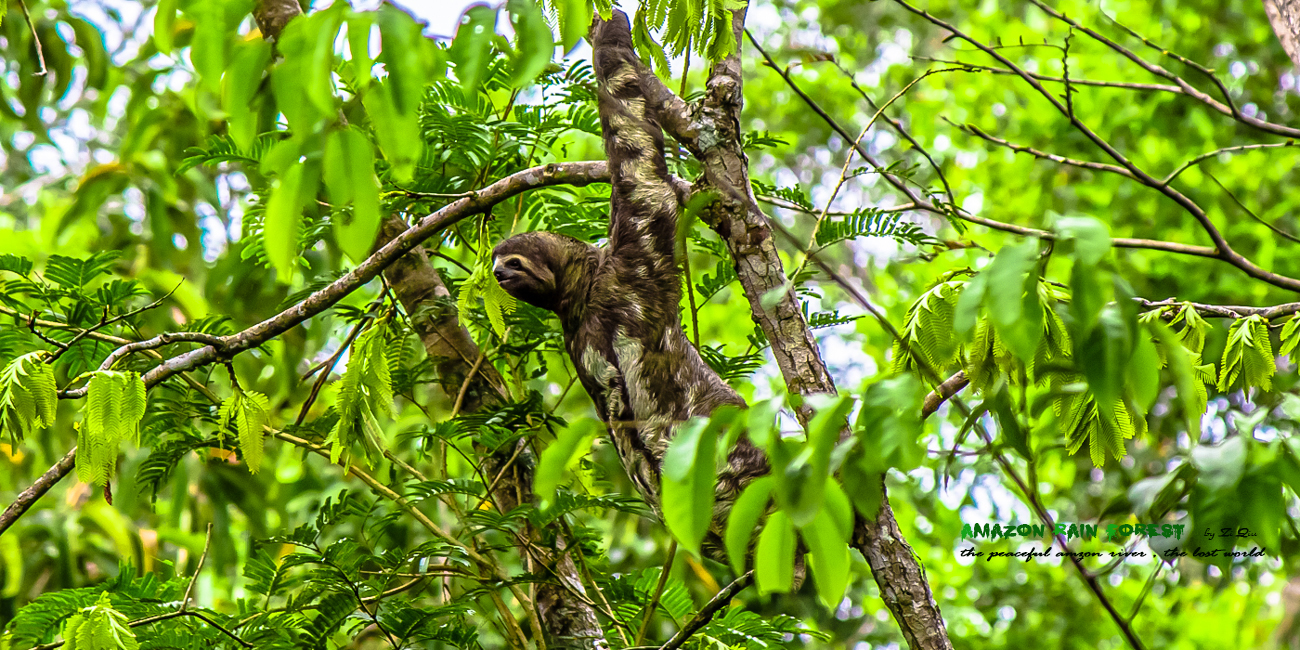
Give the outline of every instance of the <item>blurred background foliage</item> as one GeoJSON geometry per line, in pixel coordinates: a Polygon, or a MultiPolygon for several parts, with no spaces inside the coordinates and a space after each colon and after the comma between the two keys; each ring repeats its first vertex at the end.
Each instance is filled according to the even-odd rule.
{"type": "MultiPolygon", "coordinates": [[[[260,235],[271,185],[248,150],[231,146],[221,92],[201,78],[206,34],[197,7],[163,0],[171,21],[152,3],[11,1],[0,25],[0,250],[48,268],[61,256],[103,262],[58,295],[6,299],[0,362],[50,345],[30,332],[27,313],[84,327],[163,298],[162,303],[104,331],[131,340],[179,330],[230,333],[269,317],[353,266],[336,238],[326,197],[305,204],[300,261],[288,278],[269,263],[260,235]],[[159,52],[158,27],[169,29],[169,53],[159,52]]],[[[154,606],[125,611],[137,619],[179,599],[212,531],[205,568],[194,584],[194,602],[237,620],[252,601],[294,603],[258,571],[292,552],[375,559],[400,548],[424,568],[448,549],[410,550],[419,528],[324,458],[272,439],[256,476],[216,431],[217,408],[192,386],[171,381],[152,390],[140,445],[124,450],[108,505],[98,488],[67,478],[0,538],[0,623],[40,596],[113,590],[154,606]]],[[[985,219],[1048,230],[1065,217],[1092,217],[1116,236],[1208,245],[1202,226],[1166,196],[1117,175],[1047,162],[991,143],[963,126],[1067,158],[1110,162],[1043,99],[1017,78],[980,69],[994,61],[892,1],[761,0],[750,6],[747,28],[781,69],[851,134],[860,131],[880,105],[928,69],[968,66],[927,76],[888,109],[937,163],[958,206],[985,219]]],[[[1183,483],[1166,521],[1183,521],[1200,498],[1240,511],[1267,510],[1248,521],[1275,525],[1266,559],[1207,564],[1189,557],[1164,566],[1150,557],[1085,563],[1149,648],[1300,647],[1296,495],[1270,457],[1300,426],[1294,364],[1281,359],[1270,389],[1210,390],[1207,412],[1190,432],[1166,386],[1124,458],[1095,468],[1087,453],[1069,454],[1062,433],[1040,422],[1031,431],[1032,455],[1014,462],[1057,521],[1131,523],[1152,510],[1152,485],[1193,456],[1236,476],[1205,496],[1183,483]],[[1249,439],[1251,449],[1224,459],[1229,439],[1249,439]]],[[[921,441],[929,453],[921,468],[889,474],[890,504],[925,568],[955,646],[1114,648],[1124,643],[1099,602],[1065,562],[959,558],[961,522],[1036,520],[1018,490],[983,444],[959,444],[965,417],[947,407],[931,420],[921,441]]],[[[421,60],[430,76],[418,113],[423,146],[410,179],[380,166],[383,208],[410,221],[516,170],[547,162],[603,159],[585,45],[547,67],[533,86],[514,87],[512,58],[495,54],[470,92],[447,66],[446,38],[421,60]]],[[[1214,71],[1243,115],[1295,126],[1300,82],[1256,1],[1066,2],[1051,6],[1215,94],[1208,77],[1128,35],[1122,26],[1214,71]]],[[[805,241],[841,177],[849,146],[746,41],[741,45],[752,173],[773,214],[805,241]]],[[[334,355],[388,290],[376,280],[327,312],[235,359],[232,369],[205,367],[194,377],[218,396],[231,393],[231,379],[268,397],[271,423],[320,439],[332,426],[335,381],[314,398],[309,370],[337,358],[336,379],[349,362],[334,355]]],[[[1177,186],[1196,200],[1239,252],[1274,273],[1295,276],[1297,149],[1279,148],[1217,155],[1181,173],[1177,186]]],[[[913,212],[906,219],[926,234],[855,238],[827,249],[835,266],[900,328],[912,303],[937,283],[982,268],[1017,235],[913,212]]],[[[1203,152],[1259,142],[1283,142],[1175,93],[1077,85],[1069,92],[1078,117],[1158,178],[1203,152]]],[[[599,443],[568,485],[607,500],[575,508],[567,518],[614,608],[640,615],[671,538],[640,510],[611,448],[599,443]]],[[[381,424],[394,453],[446,479],[475,479],[475,442],[526,439],[539,451],[555,438],[556,423],[449,422],[458,398],[443,391],[398,318],[397,409],[381,424]]],[[[1035,73],[1101,81],[1166,83],[1026,2],[934,2],[923,7],[1035,73]]],[[[698,339],[737,389],[750,401],[784,392],[779,373],[755,339],[746,303],[711,232],[696,223],[689,255],[698,292],[698,339]]],[[[545,314],[521,306],[502,340],[480,313],[468,320],[525,413],[578,421],[593,414],[545,314]]],[[[427,244],[453,293],[474,267],[478,249],[511,232],[547,227],[595,242],[604,235],[605,187],[539,190],[498,206],[491,221],[469,220],[427,244]]],[[[902,641],[861,558],[854,554],[855,578],[841,607],[826,611],[811,592],[762,599],[746,591],[746,610],[774,621],[762,632],[791,647],[889,647],[902,641]]],[[[1290,302],[1295,296],[1214,260],[1151,250],[1114,249],[1107,262],[1139,298],[1262,307],[1290,302]]],[[[892,373],[894,338],[834,283],[815,273],[801,289],[834,378],[851,391],[892,373]]],[[[77,406],[64,400],[54,425],[18,445],[0,444],[0,500],[7,502],[76,444],[77,406]]],[[[650,639],[662,639],[730,579],[727,567],[678,555],[650,639]]],[[[466,596],[432,617],[448,630],[471,630],[484,647],[502,647],[506,633],[485,593],[466,596]]],[[[905,170],[914,185],[940,191],[941,181],[917,150],[879,123],[861,141],[868,152],[905,170]]],[[[509,546],[501,523],[469,519],[482,485],[455,504],[431,496],[454,487],[427,485],[429,516],[450,527],[479,530],[483,544],[509,546]]],[[[905,199],[869,170],[848,180],[831,205],[838,212],[897,206],[905,199]]],[[[59,386],[98,365],[114,346],[88,337],[59,357],[59,386]]],[[[340,647],[386,647],[363,619],[312,632],[340,647]]],[[[153,647],[230,641],[189,619],[158,630],[153,647]]],[[[224,25],[237,41],[258,39],[248,6],[228,1],[224,25]]],[[[671,59],[672,86],[699,93],[707,65],[671,59]]],[[[55,627],[28,622],[10,626],[17,648],[51,640],[55,627]]],[[[1209,328],[1203,360],[1218,362],[1228,339],[1227,319],[1209,328]]],[[[1044,280],[1069,284],[1072,266],[1057,256],[1044,267],[1044,280]]],[[[260,103],[260,133],[284,128],[274,101],[260,103]]],[[[354,93],[343,91],[341,112],[364,123],[354,93]]],[[[382,461],[370,473],[397,484],[401,470],[382,461]]],[[[981,550],[1017,550],[1019,541],[977,542],[981,550]]],[[[471,642],[428,634],[425,646],[471,642]]],[[[1120,545],[1091,540],[1083,550],[1110,550],[1120,545]]],[[[683,158],[674,171],[688,177],[697,170],[683,158]]],[[[799,266],[800,252],[790,249],[786,269],[799,266]]],[[[720,643],[754,646],[718,632],[720,643]]]]}

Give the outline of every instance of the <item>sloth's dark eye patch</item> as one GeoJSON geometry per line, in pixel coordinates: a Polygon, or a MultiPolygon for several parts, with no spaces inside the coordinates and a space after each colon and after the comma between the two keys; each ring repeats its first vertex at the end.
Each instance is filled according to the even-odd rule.
{"type": "Polygon", "coordinates": [[[517,258],[512,258],[507,260],[505,264],[506,267],[514,270],[518,270],[522,269],[522,265],[521,261],[517,258]]]}

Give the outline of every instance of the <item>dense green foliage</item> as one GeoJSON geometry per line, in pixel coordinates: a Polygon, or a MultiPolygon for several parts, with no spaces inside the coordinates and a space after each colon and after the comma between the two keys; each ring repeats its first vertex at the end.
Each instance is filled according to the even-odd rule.
{"type": "MultiPolygon", "coordinates": [[[[536,637],[535,586],[556,580],[522,549],[570,539],[585,592],[614,648],[664,643],[723,587],[753,567],[755,585],[706,624],[684,647],[873,647],[901,641],[862,555],[849,548],[854,516],[875,516],[884,472],[890,505],[923,566],[955,647],[1123,647],[1118,617],[1149,647],[1216,648],[1298,643],[1291,621],[1300,483],[1300,317],[1296,317],[1297,175],[1300,81],[1255,1],[980,3],[832,0],[752,2],[746,24],[757,44],[731,39],[733,1],[650,0],[628,7],[640,56],[689,100],[701,96],[710,63],[740,48],[745,80],[744,130],[756,196],[775,222],[787,274],[842,395],[789,395],[725,247],[690,203],[681,237],[688,278],[682,318],[705,359],[752,404],[682,424],[664,462],[662,524],[636,495],[573,373],[554,317],[508,297],[490,276],[490,247],[512,233],[544,228],[596,243],[606,235],[607,185],[555,185],[522,192],[440,230],[424,243],[450,291],[409,313],[384,275],[240,351],[158,379],[161,367],[314,300],[364,266],[385,218],[412,225],[535,165],[603,159],[591,68],[579,43],[601,0],[518,0],[469,8],[453,38],[431,38],[398,6],[359,11],[340,1],[291,20],[272,46],[257,29],[250,0],[129,2],[115,8],[34,0],[0,5],[0,493],[7,504],[76,446],[75,471],[0,535],[0,648],[23,649],[60,640],[69,648],[523,647],[536,637]],[[960,558],[962,523],[1040,524],[1183,523],[1185,538],[1070,540],[1071,550],[1140,550],[1145,556],[1082,561],[1103,595],[1086,588],[1069,560],[960,558]],[[503,399],[475,411],[465,388],[447,390],[414,322],[438,310],[458,310],[487,364],[500,376],[503,399]],[[765,451],[774,471],[743,490],[722,533],[725,564],[702,553],[713,513],[715,470],[742,433],[765,451]],[[501,507],[489,457],[536,458],[536,501],[501,507]],[[930,415],[925,395],[959,371],[970,385],[930,415]],[[1266,556],[1152,558],[1157,551],[1235,547],[1266,556]],[[1246,528],[1252,538],[1206,539],[1204,532],[1246,528]],[[799,406],[815,413],[801,430],[791,415],[799,406]]],[[[981,552],[1041,548],[1051,540],[975,541],[981,552]]],[[[672,173],[694,180],[699,163],[670,146],[672,173]]]]}

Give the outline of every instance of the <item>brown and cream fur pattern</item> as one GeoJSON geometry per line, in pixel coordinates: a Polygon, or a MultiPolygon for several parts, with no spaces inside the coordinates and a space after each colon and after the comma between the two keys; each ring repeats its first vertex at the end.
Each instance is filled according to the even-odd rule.
{"type": "MultiPolygon", "coordinates": [[[[710,368],[684,334],[680,318],[681,282],[675,252],[679,202],[671,184],[663,153],[664,139],[658,119],[646,105],[641,76],[650,73],[635,56],[626,15],[618,11],[608,23],[598,19],[592,30],[600,118],[612,183],[608,244],[601,248],[555,233],[536,232],[513,236],[494,249],[494,273],[504,289],[524,302],[555,312],[561,321],[567,350],[610,435],[630,479],[657,512],[661,461],[678,423],[693,416],[708,415],[721,404],[745,405],[744,400],[710,368]]],[[[729,466],[718,478],[719,511],[727,509],[745,483],[768,470],[761,452],[744,440],[729,455],[729,466]]]]}

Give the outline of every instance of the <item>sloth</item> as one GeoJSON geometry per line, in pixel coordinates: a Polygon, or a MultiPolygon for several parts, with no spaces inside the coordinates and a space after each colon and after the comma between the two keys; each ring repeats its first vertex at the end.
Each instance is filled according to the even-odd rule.
{"type": "MultiPolygon", "coordinates": [[[[502,242],[493,251],[493,274],[502,288],[521,301],[555,313],[561,322],[566,350],[608,430],[627,475],[658,515],[661,462],[678,423],[694,416],[706,416],[722,405],[746,406],[743,398],[707,365],[685,335],[680,318],[681,280],[675,255],[679,202],[663,156],[664,138],[657,116],[647,106],[642,76],[651,74],[634,54],[627,16],[617,10],[610,22],[597,19],[591,30],[600,122],[611,175],[611,204],[607,243],[600,247],[560,234],[541,232],[521,233],[502,242]]],[[[743,438],[728,456],[728,467],[719,474],[713,532],[719,533],[722,516],[745,483],[769,471],[762,452],[743,438]]]]}

